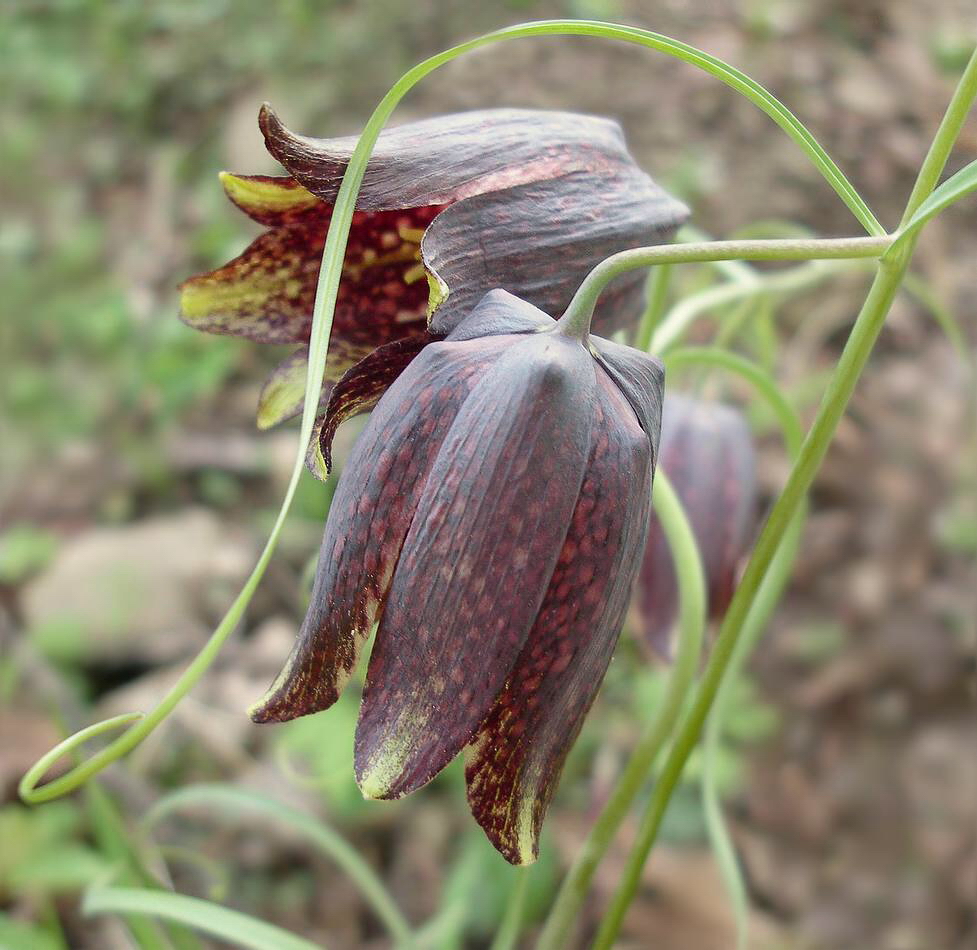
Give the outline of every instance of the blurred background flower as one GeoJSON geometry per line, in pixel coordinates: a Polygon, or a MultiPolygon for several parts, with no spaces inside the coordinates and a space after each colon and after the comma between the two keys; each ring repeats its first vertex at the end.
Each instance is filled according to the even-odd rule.
{"type": "MultiPolygon", "coordinates": [[[[670,392],[665,399],[662,415],[662,432],[658,463],[670,479],[684,507],[699,548],[705,576],[709,616],[714,619],[722,617],[734,591],[739,564],[748,546],[756,515],[756,463],[753,436],[745,418],[735,408],[718,402],[670,392]]],[[[636,592],[642,638],[663,659],[671,659],[671,637],[678,612],[678,592],[674,566],[662,526],[653,513],[636,592]]]]}

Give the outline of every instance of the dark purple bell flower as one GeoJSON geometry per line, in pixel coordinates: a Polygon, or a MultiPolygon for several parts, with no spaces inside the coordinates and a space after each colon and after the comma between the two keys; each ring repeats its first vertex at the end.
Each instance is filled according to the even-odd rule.
{"type": "MultiPolygon", "coordinates": [[[[703,560],[710,617],[719,618],[724,614],[734,592],[737,569],[749,543],[756,512],[756,463],[753,436],[741,412],[725,404],[670,393],[664,401],[659,462],[684,506],[703,560]]],[[[678,613],[678,593],[674,567],[664,532],[656,516],[652,514],[648,540],[637,587],[637,601],[642,637],[658,656],[671,658],[670,640],[678,613]]]]}
{"type": "Polygon", "coordinates": [[[339,479],[325,531],[310,607],[286,668],[251,714],[257,722],[284,721],[324,709],[336,701],[374,624],[378,623],[356,734],[355,767],[358,784],[370,798],[396,798],[418,789],[464,750],[471,811],[495,846],[511,863],[534,861],[544,816],[568,753],[599,688],[623,623],[645,542],[660,425],[663,369],[653,357],[597,337],[575,335],[533,305],[496,289],[454,324],[443,341],[427,344],[409,361],[392,346],[377,351],[333,389],[322,431],[326,442],[340,420],[367,401],[377,404],[339,479]]]}

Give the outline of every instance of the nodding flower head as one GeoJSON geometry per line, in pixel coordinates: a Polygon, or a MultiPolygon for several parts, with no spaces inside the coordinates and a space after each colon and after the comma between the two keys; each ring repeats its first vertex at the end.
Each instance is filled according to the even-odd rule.
{"type": "MultiPolygon", "coordinates": [[[[748,424],[739,411],[725,404],[669,393],[664,402],[659,464],[673,485],[685,509],[701,556],[706,580],[709,615],[717,619],[724,614],[734,590],[738,565],[748,546],[756,508],[756,462],[754,444],[748,424]]],[[[662,526],[653,513],[637,589],[637,601],[643,640],[657,655],[670,658],[670,640],[678,613],[678,593],[674,566],[662,526]]]]}
{"type": "MultiPolygon", "coordinates": [[[[585,274],[609,254],[632,247],[665,241],[688,215],[685,207],[666,194],[632,161],[617,123],[606,119],[556,112],[502,109],[449,115],[406,124],[383,132],[370,159],[354,215],[337,299],[322,401],[346,371],[384,344],[395,344],[396,359],[409,360],[424,344],[448,334],[485,293],[500,286],[549,313],[562,313],[585,274]]],[[[321,256],[334,201],[357,138],[313,139],[291,133],[267,106],[258,118],[269,152],[285,167],[287,177],[221,175],[229,200],[266,229],[239,257],[212,272],[189,279],[182,286],[181,318],[198,329],[241,336],[260,342],[298,345],[268,379],[259,400],[258,423],[264,429],[301,412],[313,305],[321,256]]],[[[594,327],[605,334],[640,318],[643,276],[632,272],[611,285],[600,301],[594,327]]]]}
{"type": "Polygon", "coordinates": [[[539,309],[503,291],[492,291],[440,341],[428,345],[405,367],[377,357],[362,374],[344,379],[331,394],[325,433],[360,405],[368,378],[384,391],[341,473],[326,526],[310,606],[286,669],[251,713],[257,722],[287,720],[324,709],[334,703],[354,668],[360,648],[378,622],[356,733],[355,770],[360,788],[370,798],[398,798],[425,784],[463,750],[471,811],[497,849],[513,864],[535,860],[541,823],[570,747],[599,688],[620,631],[645,541],[661,414],[663,369],[655,358],[593,336],[571,334],[539,309]]]}

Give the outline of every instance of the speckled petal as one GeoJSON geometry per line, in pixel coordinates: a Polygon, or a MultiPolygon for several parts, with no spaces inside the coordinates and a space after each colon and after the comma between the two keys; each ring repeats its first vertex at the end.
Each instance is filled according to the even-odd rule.
{"type": "Polygon", "coordinates": [[[647,528],[652,473],[650,444],[625,399],[602,371],[598,375],[600,398],[590,459],[569,530],[539,614],[510,678],[466,754],[468,793],[473,814],[495,847],[513,864],[526,864],[535,861],[541,825],[567,756],[602,681],[622,625],[647,528]]]}
{"type": "Polygon", "coordinates": [[[661,419],[664,394],[664,367],[660,360],[631,347],[620,345],[599,337],[590,336],[590,345],[595,357],[626,398],[638,419],[656,453],[661,435],[661,419]]]}
{"type": "Polygon", "coordinates": [[[298,223],[304,215],[321,210],[322,201],[292,178],[257,175],[239,175],[221,171],[219,178],[227,196],[237,207],[255,221],[269,228],[283,227],[298,223]]]}
{"type": "MultiPolygon", "coordinates": [[[[710,615],[722,616],[732,596],[738,562],[746,550],[756,505],[756,464],[753,440],[747,423],[738,411],[729,406],[673,394],[665,398],[659,463],[671,480],[685,508],[703,560],[710,615]]],[[[639,580],[637,598],[644,640],[659,657],[670,658],[670,641],[678,610],[676,577],[670,552],[660,523],[653,514],[639,580]]]]}
{"type": "Polygon", "coordinates": [[[513,340],[499,337],[460,344],[436,343],[426,346],[379,402],[359,439],[339,480],[327,522],[310,604],[295,647],[284,669],[263,700],[250,711],[256,722],[284,721],[321,710],[333,704],[354,668],[360,647],[369,634],[384,597],[428,473],[460,407],[480,377],[513,340]]]}
{"type": "Polygon", "coordinates": [[[506,680],[533,623],[569,526],[589,453],[594,409],[596,365],[580,343],[554,334],[534,334],[518,339],[476,388],[462,407],[431,471],[392,582],[370,662],[355,742],[356,779],[367,798],[397,798],[427,782],[469,742],[506,680]]]}
{"type": "Polygon", "coordinates": [[[446,339],[453,340],[465,340],[488,336],[511,333],[533,333],[552,328],[556,321],[536,307],[501,289],[494,289],[485,294],[468,314],[456,325],[446,339]]]}
{"type": "MultiPolygon", "coordinates": [[[[368,164],[357,207],[370,210],[411,207],[427,204],[446,204],[485,193],[562,176],[574,171],[609,171],[632,163],[618,123],[603,118],[553,111],[494,109],[439,116],[383,130],[368,164]]],[[[268,151],[304,186],[326,201],[333,202],[358,136],[330,139],[309,138],[290,132],[266,104],[258,116],[268,151]]]]}
{"type": "Polygon", "coordinates": [[[340,424],[353,416],[372,410],[382,396],[398,377],[428,344],[435,342],[436,338],[425,332],[418,335],[397,340],[379,347],[345,373],[341,380],[332,389],[318,433],[319,447],[326,471],[332,467],[331,448],[333,439],[340,424]]]}
{"type": "MultiPolygon", "coordinates": [[[[244,253],[219,269],[187,280],[181,286],[181,318],[189,325],[208,332],[237,335],[263,343],[307,343],[311,327],[312,311],[325,237],[331,215],[331,207],[320,201],[277,219],[280,224],[254,240],[244,253]]],[[[336,305],[330,359],[330,381],[335,381],[347,368],[378,345],[424,329],[429,296],[428,283],[419,260],[419,237],[441,208],[427,206],[395,211],[355,212],[336,305]]],[[[245,208],[253,218],[273,219],[254,201],[245,208]]]]}
{"type": "MultiPolygon", "coordinates": [[[[425,266],[433,273],[442,297],[431,317],[431,330],[437,333],[449,332],[488,288],[502,287],[554,317],[560,317],[585,275],[605,257],[622,250],[666,241],[688,214],[687,208],[669,196],[633,164],[594,172],[574,172],[558,179],[527,184],[479,196],[448,206],[430,225],[421,244],[425,266]]],[[[643,271],[618,278],[598,304],[594,332],[608,332],[641,317],[643,271]]]]}
{"type": "MultiPolygon", "coordinates": [[[[259,395],[257,418],[258,429],[266,430],[299,414],[303,408],[305,387],[308,370],[308,348],[303,346],[290,353],[272,372],[266,380],[259,395]]],[[[332,389],[332,384],[328,382],[323,387],[322,399],[327,400],[332,389]]]]}

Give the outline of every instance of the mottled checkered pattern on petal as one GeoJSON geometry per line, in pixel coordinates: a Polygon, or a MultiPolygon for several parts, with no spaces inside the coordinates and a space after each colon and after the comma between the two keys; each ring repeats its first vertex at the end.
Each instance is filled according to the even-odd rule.
{"type": "Polygon", "coordinates": [[[590,345],[595,357],[628,401],[655,452],[656,463],[660,437],[665,373],[663,364],[656,358],[631,347],[617,344],[599,337],[590,336],[590,345]]]}
{"type": "Polygon", "coordinates": [[[381,397],[424,347],[436,340],[425,331],[420,335],[408,337],[383,345],[352,367],[332,389],[318,433],[319,448],[326,472],[332,466],[331,449],[333,439],[340,424],[353,416],[372,410],[381,397]]]}
{"type": "Polygon", "coordinates": [[[647,529],[652,475],[652,448],[627,401],[602,370],[598,374],[599,401],[589,462],[568,532],[535,623],[508,680],[467,754],[466,780],[472,813],[496,848],[513,864],[526,864],[536,859],[540,829],[567,755],[600,686],[622,626],[647,529]]]}
{"type": "MultiPolygon", "coordinates": [[[[261,343],[308,343],[323,248],[332,208],[319,200],[281,216],[275,227],[256,238],[240,256],[215,271],[186,280],[181,286],[181,318],[191,326],[209,332],[241,336],[261,343]]],[[[429,293],[419,253],[420,236],[441,208],[427,206],[395,211],[371,212],[359,211],[354,214],[334,316],[327,379],[334,382],[348,367],[382,343],[424,330],[429,293]]],[[[277,189],[290,196],[295,189],[281,186],[279,180],[269,179],[268,194],[277,189]]],[[[269,212],[259,211],[257,202],[252,200],[247,213],[269,219],[269,212]]]]}
{"type": "Polygon", "coordinates": [[[488,292],[454,328],[448,336],[448,340],[464,340],[507,333],[531,333],[554,328],[555,321],[538,308],[500,288],[488,292]]]}
{"type": "Polygon", "coordinates": [[[353,669],[361,646],[369,634],[384,597],[429,472],[456,415],[472,388],[513,339],[499,337],[459,344],[438,342],[425,347],[380,401],[357,442],[337,485],[324,535],[310,605],[295,646],[285,668],[262,701],[251,711],[255,722],[283,721],[325,709],[335,701],[353,669]]]}
{"type": "MultiPolygon", "coordinates": [[[[688,213],[686,207],[670,197],[633,163],[600,172],[572,172],[563,176],[487,193],[450,205],[430,224],[421,244],[424,263],[441,286],[442,297],[430,319],[431,332],[448,333],[488,289],[500,286],[554,317],[561,316],[584,277],[597,263],[614,253],[639,246],[666,242],[688,213]]],[[[594,331],[604,334],[639,321],[642,311],[644,273],[623,275],[609,287],[596,309],[594,331]]]]}
{"type": "MultiPolygon", "coordinates": [[[[747,422],[734,407],[680,395],[668,395],[664,404],[659,465],[668,475],[686,511],[701,554],[707,586],[709,612],[712,617],[721,617],[732,598],[738,564],[746,550],[756,511],[756,459],[753,439],[747,422]]],[[[653,515],[638,584],[638,602],[643,639],[659,657],[670,658],[672,633],[678,614],[677,580],[671,555],[660,521],[653,515]]]]}
{"type": "Polygon", "coordinates": [[[506,681],[533,624],[568,529],[589,455],[594,411],[596,367],[587,349],[577,341],[549,333],[518,337],[466,400],[432,468],[392,581],[370,662],[355,742],[356,778],[367,797],[396,798],[427,782],[469,742],[506,681]]]}
{"type": "MultiPolygon", "coordinates": [[[[380,345],[425,332],[427,317],[434,336],[447,336],[487,292],[502,287],[555,318],[562,314],[584,275],[607,255],[635,246],[666,241],[689,214],[634,164],[617,123],[603,118],[540,110],[496,109],[436,117],[384,130],[369,162],[354,216],[337,298],[323,397],[344,372],[380,345]]],[[[307,343],[323,247],[333,204],[357,138],[315,139],[291,133],[266,106],[258,118],[268,148],[290,174],[286,177],[221,174],[230,201],[267,229],[230,263],[181,284],[181,316],[187,324],[207,332],[237,335],[262,343],[307,343]]],[[[644,274],[636,272],[619,277],[598,301],[594,327],[604,334],[636,325],[643,309],[644,274]]],[[[301,410],[301,352],[277,368],[260,398],[259,425],[266,429],[301,410]]]]}
{"type": "MultiPolygon", "coordinates": [[[[605,174],[633,164],[618,124],[610,119],[555,111],[516,109],[488,109],[434,117],[384,129],[370,157],[356,206],[370,210],[406,208],[429,204],[448,204],[471,197],[524,184],[557,178],[578,170],[605,174]]],[[[326,139],[298,135],[288,130],[267,104],[258,116],[268,150],[287,171],[307,189],[330,203],[334,201],[358,136],[326,139]]]]}

